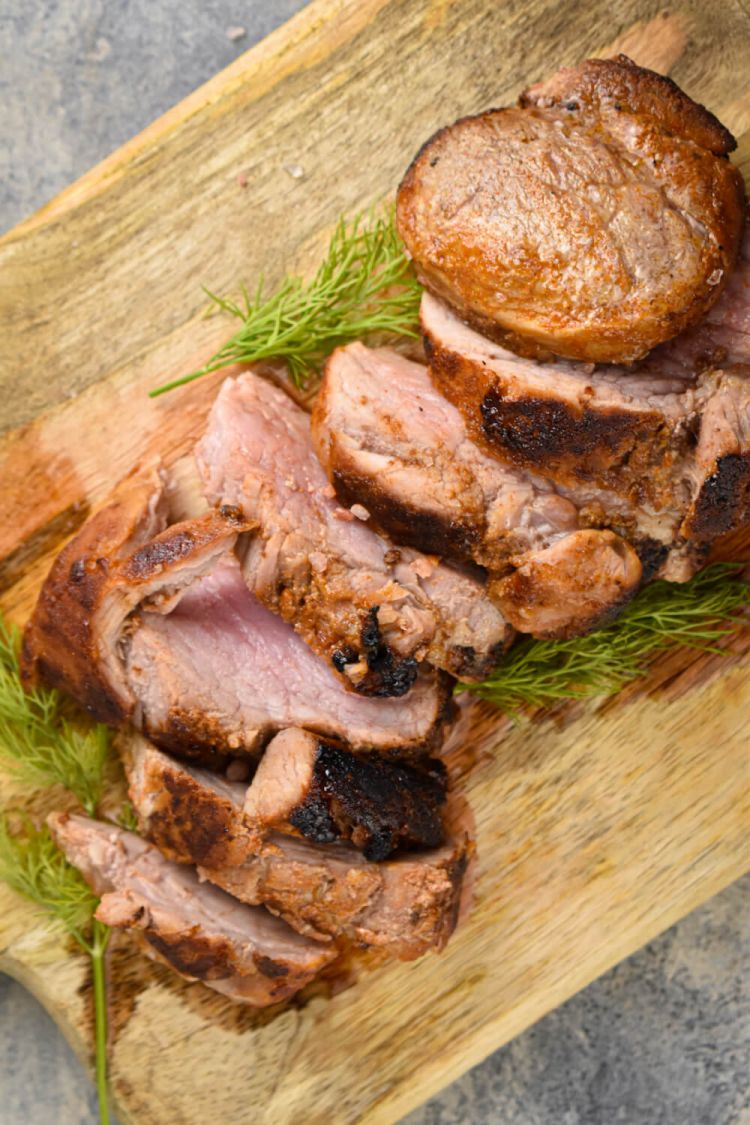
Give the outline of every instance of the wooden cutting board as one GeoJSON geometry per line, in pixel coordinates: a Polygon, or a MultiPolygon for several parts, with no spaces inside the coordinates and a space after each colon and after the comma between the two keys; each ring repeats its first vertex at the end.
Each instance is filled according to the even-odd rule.
{"type": "MultiPolygon", "coordinates": [[[[644,64],[670,73],[740,136],[739,163],[750,167],[750,17],[738,2],[681,4],[668,12],[645,0],[592,0],[584,5],[486,0],[318,0],[16,229],[0,242],[0,371],[4,423],[0,549],[1,607],[22,622],[54,552],[123,473],[149,449],[176,458],[189,447],[219,381],[214,377],[152,402],[145,390],[196,366],[228,332],[222,318],[206,318],[201,282],[219,293],[313,263],[334,220],[392,190],[415,149],[435,128],[467,112],[511,102],[524,84],[590,54],[622,49],[644,64]]],[[[443,955],[362,974],[357,984],[333,995],[321,987],[277,1012],[253,1014],[147,963],[119,936],[110,963],[112,1087],[120,1120],[151,1124],[391,1122],[750,868],[750,683],[747,672],[750,629],[724,658],[674,654],[616,701],[564,708],[512,728],[486,707],[467,708],[450,759],[476,814],[480,860],[474,911],[443,955]]],[[[0,886],[0,967],[25,983],[51,1012],[81,1057],[91,1062],[91,1002],[85,962],[23,902],[0,886]]],[[[37,813],[59,804],[59,794],[31,795],[37,813]]],[[[750,559],[747,537],[728,552],[750,559]]],[[[3,797],[28,798],[2,781],[3,797]]]]}

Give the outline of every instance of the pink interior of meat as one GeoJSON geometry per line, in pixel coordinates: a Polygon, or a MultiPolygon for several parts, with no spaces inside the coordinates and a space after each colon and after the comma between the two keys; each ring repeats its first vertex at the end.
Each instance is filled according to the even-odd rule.
{"type": "Polygon", "coordinates": [[[300,726],[334,733],[356,745],[405,743],[427,734],[436,718],[435,678],[427,672],[406,696],[396,699],[369,699],[350,692],[282,619],[268,611],[248,592],[236,561],[228,556],[209,576],[194,583],[169,616],[145,618],[133,637],[128,657],[128,672],[151,726],[165,720],[170,707],[193,708],[243,729],[279,729],[286,726],[300,726]]]}

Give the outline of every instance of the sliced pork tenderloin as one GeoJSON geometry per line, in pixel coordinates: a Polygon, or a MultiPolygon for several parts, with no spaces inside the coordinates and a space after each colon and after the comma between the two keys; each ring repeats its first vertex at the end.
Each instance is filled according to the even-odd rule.
{"type": "Polygon", "coordinates": [[[234,506],[260,525],[259,533],[247,538],[242,570],[251,592],[268,608],[294,624],[297,633],[343,677],[347,685],[366,695],[402,695],[413,686],[420,662],[426,661],[466,678],[482,678],[497,663],[512,634],[497,608],[488,601],[481,579],[446,567],[412,550],[396,550],[366,525],[369,513],[360,503],[344,508],[338,503],[312,448],[309,418],[282,390],[250,372],[223,385],[211,413],[206,433],[198,448],[198,460],[210,502],[234,506]],[[472,619],[471,642],[467,643],[466,618],[472,619]]]}
{"type": "Polygon", "coordinates": [[[744,221],[744,191],[741,173],[726,160],[736,141],[712,114],[686,96],[673,82],[620,56],[612,59],[589,59],[525,91],[516,107],[492,110],[460,120],[435,134],[419,151],[398,189],[397,226],[424,284],[474,326],[519,354],[544,359],[557,355],[583,361],[629,363],[696,322],[714,305],[737,259],[744,221]]]}
{"type": "Polygon", "coordinates": [[[239,533],[252,526],[233,511],[218,509],[165,528],[168,516],[167,475],[154,463],[134,471],[119,485],[106,505],[91,519],[57,557],[45,581],[24,635],[22,662],[24,678],[30,684],[41,680],[70,694],[99,721],[115,724],[135,717],[137,704],[122,665],[121,644],[130,616],[138,606],[146,613],[164,613],[197,577],[210,571],[217,559],[234,547],[239,533]]]}
{"type": "MultiPolygon", "coordinates": [[[[550,479],[563,494],[635,544],[645,544],[647,554],[662,547],[661,575],[679,580],[690,576],[701,563],[709,546],[719,534],[743,525],[749,516],[746,494],[750,468],[750,452],[744,419],[750,409],[750,367],[737,363],[701,370],[693,339],[677,340],[628,371],[607,367],[585,369],[575,364],[541,364],[517,357],[467,327],[447,307],[425,293],[421,315],[432,376],[442,393],[461,411],[472,439],[507,465],[534,471],[550,479]]],[[[741,354],[745,342],[739,336],[734,354],[741,354]]],[[[727,327],[724,338],[731,344],[727,327]]]]}
{"type": "Polygon", "coordinates": [[[232,550],[240,534],[251,526],[236,509],[221,507],[161,530],[166,518],[166,476],[155,467],[149,467],[125,480],[107,506],[87,523],[56,560],[44,584],[24,638],[23,663],[27,684],[41,679],[68,692],[98,720],[118,725],[128,721],[181,753],[216,761],[227,755],[252,753],[277,731],[288,726],[303,725],[367,751],[418,752],[437,743],[450,712],[448,679],[424,666],[408,698],[384,701],[383,706],[350,692],[281,619],[264,609],[247,590],[232,550]],[[201,586],[201,576],[212,576],[201,586]]]}
{"type": "Polygon", "coordinates": [[[409,693],[398,699],[371,699],[349,691],[329,667],[319,659],[283,619],[266,609],[247,589],[236,557],[228,555],[205,577],[192,584],[169,614],[143,614],[133,631],[124,655],[127,680],[137,701],[141,727],[156,743],[181,755],[211,761],[256,753],[277,730],[300,726],[348,746],[355,751],[384,752],[396,756],[426,752],[441,741],[444,724],[451,714],[450,683],[442,674],[424,666],[409,693]]]}
{"type": "Polygon", "coordinates": [[[198,866],[199,874],[242,901],[265,906],[303,934],[325,941],[343,938],[384,949],[398,958],[411,960],[433,948],[442,949],[455,927],[466,867],[473,852],[468,814],[455,797],[449,801],[450,839],[441,847],[382,863],[370,863],[350,844],[338,842],[322,846],[279,832],[250,833],[244,813],[247,785],[228,781],[218,774],[179,763],[138,737],[126,745],[124,757],[129,784],[129,794],[143,832],[170,860],[198,866]]]}
{"type": "Polygon", "coordinates": [[[481,564],[493,575],[488,591],[516,629],[539,636],[567,636],[608,620],[638,587],[643,569],[633,548],[608,530],[587,529],[590,511],[579,511],[569,498],[530,471],[505,466],[470,441],[462,414],[435,389],[426,368],[393,352],[353,344],[334,353],[327,363],[313,414],[313,430],[319,455],[342,503],[358,495],[382,527],[395,537],[421,543],[423,549],[481,564]]]}
{"type": "Polygon", "coordinates": [[[54,814],[48,819],[54,838],[71,863],[76,866],[101,900],[95,917],[110,926],[139,930],[149,949],[187,979],[199,980],[234,1000],[261,1007],[288,999],[336,957],[333,948],[304,937],[263,908],[242,904],[224,892],[200,881],[195,871],[167,860],[141,837],[114,826],[76,815],[54,814]]]}
{"type": "Polygon", "coordinates": [[[400,847],[436,847],[443,842],[442,808],[446,797],[446,776],[443,764],[435,759],[423,759],[414,765],[399,765],[375,756],[354,756],[304,730],[291,728],[278,734],[266,749],[245,798],[245,818],[261,838],[270,830],[299,834],[315,842],[327,844],[339,840],[350,840],[371,861],[383,860],[400,847]]]}

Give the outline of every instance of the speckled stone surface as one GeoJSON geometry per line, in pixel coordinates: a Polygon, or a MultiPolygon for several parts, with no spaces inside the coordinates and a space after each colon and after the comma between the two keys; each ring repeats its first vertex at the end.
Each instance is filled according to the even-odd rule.
{"type": "MultiPolygon", "coordinates": [[[[750,879],[749,875],[582,992],[405,1120],[408,1125],[750,1125],[750,879]]],[[[302,0],[180,0],[0,0],[0,230],[10,227],[304,5],[302,0]],[[229,29],[244,29],[245,34],[231,39],[229,29]]],[[[78,1063],[40,1006],[16,984],[0,976],[0,1125],[92,1125],[96,1120],[95,1096],[78,1063]]]]}

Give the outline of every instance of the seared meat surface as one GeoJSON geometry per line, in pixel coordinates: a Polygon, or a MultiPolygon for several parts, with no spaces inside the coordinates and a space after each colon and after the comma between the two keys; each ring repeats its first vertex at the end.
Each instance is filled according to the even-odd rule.
{"type": "Polygon", "coordinates": [[[426,368],[392,352],[351,344],[329,358],[312,418],[318,453],[342,502],[358,495],[382,527],[398,540],[419,541],[425,550],[479,563],[492,573],[489,591],[513,626],[537,636],[566,636],[607,620],[637,588],[643,570],[634,549],[610,531],[587,529],[587,517],[562,491],[532,472],[501,464],[471,441],[461,413],[434,388],[426,368]]]}
{"type": "Polygon", "coordinates": [[[46,579],[23,638],[22,667],[28,684],[41,680],[70,694],[100,722],[117,723],[136,716],[136,701],[123,669],[120,644],[130,616],[139,607],[151,615],[166,612],[197,577],[210,571],[217,560],[234,547],[239,533],[250,526],[238,513],[221,509],[167,527],[167,478],[157,465],[148,465],[131,473],[115,490],[107,504],[87,522],[56,559],[46,579]]]}
{"type": "Polygon", "coordinates": [[[338,842],[322,846],[279,832],[265,831],[262,838],[249,829],[243,810],[248,785],[229,782],[218,774],[176,762],[142,739],[131,740],[124,755],[131,799],[143,832],[167,857],[179,863],[198,865],[199,874],[246,903],[263,904],[301,933],[325,941],[342,938],[382,948],[400,959],[412,960],[432,948],[443,948],[455,926],[466,867],[473,851],[466,814],[451,807],[451,838],[441,847],[382,863],[370,863],[350,844],[338,842]]]}
{"type": "Polygon", "coordinates": [[[414,683],[420,662],[426,661],[466,678],[482,678],[497,662],[510,639],[510,630],[498,609],[489,602],[482,582],[411,550],[398,550],[366,526],[368,511],[355,503],[351,509],[339,505],[312,448],[309,418],[283,391],[250,372],[223,385],[212,410],[206,434],[197,451],[209,502],[233,506],[260,525],[258,533],[246,538],[242,570],[251,592],[266,606],[292,624],[301,638],[361,694],[404,695],[414,683]]]}
{"type": "Polygon", "coordinates": [[[386,761],[376,755],[353,755],[300,729],[288,729],[277,735],[267,747],[246,796],[245,817],[261,836],[271,829],[298,834],[324,845],[339,840],[350,840],[370,861],[381,861],[402,846],[436,847],[444,841],[441,808],[445,801],[446,779],[443,763],[430,758],[413,765],[401,765],[386,761]]]}
{"type": "Polygon", "coordinates": [[[726,160],[735,140],[707,110],[690,100],[674,83],[621,57],[606,60],[591,59],[525,91],[516,107],[490,110],[441,130],[421,148],[398,189],[398,227],[425,286],[453,306],[464,319],[518,354],[544,359],[557,355],[585,361],[629,363],[696,322],[716,302],[736,261],[743,227],[744,189],[739,171],[726,160]]]}
{"type": "Polygon", "coordinates": [[[730,316],[737,318],[740,294],[733,290],[727,319],[717,304],[713,325],[694,329],[627,371],[614,367],[589,368],[569,363],[542,364],[520,358],[467,327],[447,306],[425,293],[421,316],[431,373],[437,386],[462,413],[471,438],[507,465],[541,474],[588,515],[590,523],[607,525],[634,543],[645,557],[661,552],[660,570],[665,577],[680,579],[692,574],[717,535],[746,523],[749,517],[750,446],[746,438],[750,419],[750,368],[739,362],[701,368],[700,343],[721,335],[725,354],[741,356],[747,337],[731,328],[730,316]]]}
{"type": "Polygon", "coordinates": [[[149,949],[187,979],[197,979],[234,1000],[262,1007],[292,996],[336,955],[332,948],[302,936],[265,909],[243,904],[216,888],[200,881],[195,871],[171,862],[140,837],[114,826],[74,815],[54,814],[48,819],[55,839],[71,863],[78,868],[95,893],[102,896],[95,917],[111,926],[138,929],[149,949]]]}
{"type": "Polygon", "coordinates": [[[236,558],[227,555],[208,575],[192,584],[169,614],[142,614],[125,653],[126,676],[139,705],[142,729],[158,744],[179,754],[203,759],[255,752],[279,729],[296,725],[342,742],[355,750],[388,752],[394,755],[419,753],[437,744],[449,712],[449,687],[440,674],[424,666],[409,693],[398,699],[373,699],[352,693],[281,618],[263,607],[247,589],[236,558]]]}

